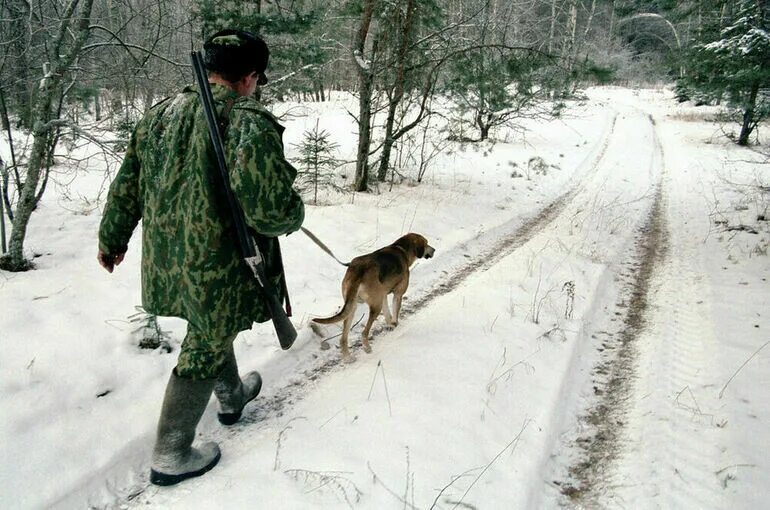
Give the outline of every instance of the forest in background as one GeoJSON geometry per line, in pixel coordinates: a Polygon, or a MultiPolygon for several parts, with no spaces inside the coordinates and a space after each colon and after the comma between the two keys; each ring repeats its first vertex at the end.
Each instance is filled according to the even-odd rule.
{"type": "Polygon", "coordinates": [[[188,55],[209,35],[227,26],[261,33],[271,48],[268,85],[259,91],[264,102],[325,101],[338,90],[356,96],[357,148],[353,189],[365,192],[398,171],[393,149],[433,115],[447,115],[433,106],[435,97],[451,105],[450,140],[474,142],[490,139],[499,127],[516,128],[516,119],[559,115],[561,102],[574,97],[581,87],[596,84],[642,85],[672,83],[680,100],[726,105],[725,117],[738,125],[737,143],[747,146],[770,111],[770,10],[765,0],[640,1],[470,0],[267,0],[236,1],[184,0],[175,2],[138,0],[1,0],[0,9],[0,117],[8,155],[0,162],[1,212],[11,225],[10,241],[0,267],[14,271],[31,268],[22,248],[29,218],[46,189],[51,169],[79,143],[96,143],[108,157],[118,159],[134,125],[148,107],[192,81],[188,55]]]}

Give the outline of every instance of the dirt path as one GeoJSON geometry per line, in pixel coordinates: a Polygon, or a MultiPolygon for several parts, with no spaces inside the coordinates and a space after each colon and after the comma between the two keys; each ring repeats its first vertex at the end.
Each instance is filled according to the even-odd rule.
{"type": "MultiPolygon", "coordinates": [[[[579,193],[585,192],[586,184],[595,174],[605,156],[614,132],[618,114],[613,114],[600,139],[595,143],[595,147],[575,172],[572,186],[550,203],[544,206],[534,217],[524,220],[516,219],[484,233],[458,247],[457,251],[463,253],[448,259],[461,262],[451,263],[441,270],[442,276],[423,288],[410,289],[409,295],[402,308],[401,317],[406,319],[417,313],[439,297],[451,292],[459,286],[471,276],[492,266],[498,261],[520,248],[544,230],[564,213],[565,208],[572,202],[579,193]]],[[[271,414],[281,415],[284,406],[300,397],[303,390],[298,384],[277,391],[262,408],[251,416],[244,416],[241,423],[246,424],[262,421],[271,414]]],[[[306,374],[314,381],[320,376],[340,366],[340,357],[335,355],[319,364],[306,374]]],[[[379,336],[385,338],[388,330],[379,323],[373,325],[371,345],[376,345],[379,336]]]]}
{"type": "Polygon", "coordinates": [[[464,244],[460,249],[470,251],[463,265],[453,267],[448,273],[447,277],[443,278],[411,300],[404,306],[404,315],[407,316],[421,309],[437,297],[452,291],[471,275],[480,270],[485,270],[520,248],[557,219],[562,214],[566,207],[579,193],[584,191],[587,180],[596,173],[598,167],[605,156],[617,122],[617,113],[614,113],[599,141],[595,145],[594,149],[581,164],[573,178],[574,184],[562,194],[550,203],[546,205],[533,217],[522,222],[518,219],[504,224],[497,228],[464,244]]]}
{"type": "MultiPolygon", "coordinates": [[[[624,263],[628,270],[623,274],[619,300],[612,313],[620,322],[619,330],[592,332],[592,338],[601,340],[600,355],[592,371],[591,385],[596,398],[592,405],[579,419],[585,426],[585,431],[576,439],[577,459],[567,468],[571,482],[560,484],[561,492],[568,497],[571,504],[596,508],[600,497],[606,493],[613,464],[621,453],[621,444],[625,440],[629,409],[628,401],[634,390],[635,381],[638,376],[638,364],[640,353],[640,337],[648,327],[653,279],[663,263],[667,252],[668,238],[665,201],[661,182],[657,185],[651,208],[644,223],[638,231],[630,260],[624,263]]],[[[661,171],[661,179],[665,179],[665,172],[662,166],[664,157],[654,120],[650,119],[652,125],[654,158],[661,171]]]]}
{"type": "MultiPolygon", "coordinates": [[[[726,167],[749,157],[730,147],[705,148],[699,140],[688,140],[681,127],[671,123],[656,124],[650,116],[654,134],[652,172],[658,175],[653,199],[631,249],[609,266],[618,286],[617,294],[608,291],[587,317],[583,336],[596,353],[587,352],[579,364],[590,375],[565,394],[568,408],[547,477],[546,505],[573,508],[694,508],[705,509],[765,507],[767,500],[754,488],[767,482],[758,459],[767,457],[767,446],[757,442],[768,406],[750,399],[762,377],[761,361],[754,360],[753,377],[744,373],[743,397],[723,398],[725,384],[753,350],[763,344],[760,315],[741,295],[740,286],[766,285],[765,273],[742,269],[741,257],[730,258],[710,219],[714,207],[733,208],[732,203],[719,204],[712,186],[723,169],[718,161],[724,158],[726,167]]],[[[761,259],[748,267],[763,268],[761,259]]]]}
{"type": "MultiPolygon", "coordinates": [[[[722,152],[684,149],[688,145],[673,125],[660,125],[661,157],[669,170],[662,179],[662,198],[650,219],[664,226],[668,236],[663,257],[642,249],[639,268],[635,272],[647,299],[639,320],[631,321],[631,337],[614,337],[615,352],[601,366],[609,373],[597,387],[604,393],[585,417],[587,422],[597,421],[592,434],[586,434],[584,463],[573,464],[573,473],[579,481],[572,500],[594,508],[694,508],[705,509],[766,507],[767,499],[753,488],[765,484],[768,476],[757,459],[767,457],[767,445],[761,442],[762,419],[767,417],[767,405],[751,401],[752,389],[762,376],[760,361],[744,375],[743,397],[738,389],[731,400],[724,393],[725,383],[752,351],[766,340],[760,330],[761,315],[752,313],[751,302],[742,306],[741,286],[766,285],[762,272],[742,272],[738,259],[731,263],[725,244],[717,240],[710,217],[715,205],[707,194],[722,169],[717,158],[726,158],[726,165],[748,157],[730,146],[722,152]],[[735,345],[752,345],[736,357],[735,345]]],[[[654,228],[646,239],[656,239],[654,228]]],[[[761,256],[754,267],[762,268],[761,256]]],[[[728,202],[718,207],[732,208],[728,202]]]]}

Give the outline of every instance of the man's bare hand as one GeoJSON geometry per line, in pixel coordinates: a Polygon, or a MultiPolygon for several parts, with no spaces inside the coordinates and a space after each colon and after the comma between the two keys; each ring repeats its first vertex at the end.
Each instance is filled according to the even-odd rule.
{"type": "Polygon", "coordinates": [[[123,253],[116,255],[112,255],[99,251],[97,257],[98,263],[110,273],[112,273],[115,266],[119,265],[124,259],[125,253],[123,253]]]}

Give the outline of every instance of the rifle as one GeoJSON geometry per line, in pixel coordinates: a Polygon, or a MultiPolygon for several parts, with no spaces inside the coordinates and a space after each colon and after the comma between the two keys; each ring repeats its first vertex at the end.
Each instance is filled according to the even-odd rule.
{"type": "Polygon", "coordinates": [[[200,52],[195,51],[191,53],[192,64],[199,90],[200,96],[216,158],[220,183],[226,195],[241,255],[256,279],[258,289],[268,306],[273,324],[282,349],[286,350],[290,348],[297,336],[297,332],[281,305],[266,276],[262,257],[247,229],[244,213],[231,188],[223,149],[222,138],[215,114],[214,102],[200,52]]]}

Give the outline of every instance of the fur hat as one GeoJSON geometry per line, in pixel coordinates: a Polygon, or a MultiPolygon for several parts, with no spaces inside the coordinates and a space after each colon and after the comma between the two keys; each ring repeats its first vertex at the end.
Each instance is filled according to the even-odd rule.
{"type": "Polygon", "coordinates": [[[225,29],[214,34],[204,42],[204,65],[210,71],[219,74],[230,82],[235,82],[254,71],[259,72],[258,84],[263,85],[267,83],[267,78],[264,73],[267,67],[269,58],[269,50],[265,41],[258,36],[250,32],[234,29],[225,29]]]}

